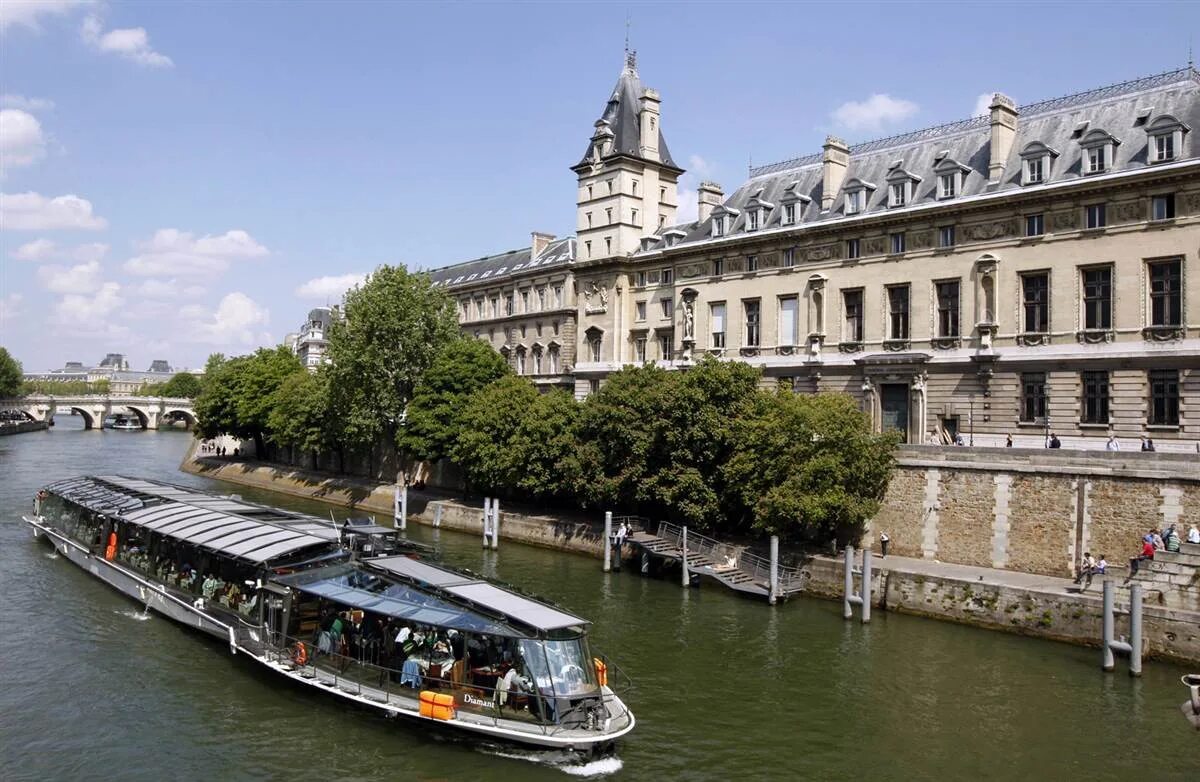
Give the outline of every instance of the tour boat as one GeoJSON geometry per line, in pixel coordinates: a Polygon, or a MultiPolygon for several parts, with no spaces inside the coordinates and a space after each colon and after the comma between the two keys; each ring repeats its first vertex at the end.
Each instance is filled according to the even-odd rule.
{"type": "Polygon", "coordinates": [[[121,431],[140,431],[144,428],[137,419],[121,415],[115,415],[112,420],[104,423],[105,428],[121,431]]]}
{"type": "Polygon", "coordinates": [[[368,521],[342,523],[151,480],[106,474],[52,482],[36,495],[33,515],[24,517],[37,538],[46,538],[61,555],[155,612],[227,642],[231,653],[244,654],[272,673],[388,716],[482,740],[601,754],[635,727],[635,718],[618,694],[620,672],[610,661],[589,651],[587,620],[471,574],[431,563],[392,529],[368,521]]]}

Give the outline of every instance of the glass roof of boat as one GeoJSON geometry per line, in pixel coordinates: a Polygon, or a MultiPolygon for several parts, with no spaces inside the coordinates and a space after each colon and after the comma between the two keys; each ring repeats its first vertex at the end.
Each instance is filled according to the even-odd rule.
{"type": "Polygon", "coordinates": [[[455,597],[493,613],[503,614],[523,625],[545,631],[585,626],[587,621],[546,604],[502,588],[470,575],[439,567],[406,556],[392,556],[369,559],[365,561],[368,566],[408,580],[439,589],[455,597]]]}
{"type": "Polygon", "coordinates": [[[352,565],[336,565],[273,578],[276,582],[349,606],[416,623],[482,634],[515,637],[524,637],[528,635],[505,623],[412,585],[398,583],[352,565]]]}

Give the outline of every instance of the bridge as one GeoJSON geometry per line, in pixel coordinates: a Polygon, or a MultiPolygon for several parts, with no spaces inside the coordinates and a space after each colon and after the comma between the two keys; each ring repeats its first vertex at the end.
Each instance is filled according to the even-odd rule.
{"type": "Polygon", "coordinates": [[[77,396],[32,395],[24,397],[11,399],[0,399],[0,410],[17,410],[31,420],[52,423],[56,412],[67,410],[77,412],[83,417],[86,429],[100,429],[106,416],[122,413],[135,416],[144,429],[156,429],[173,421],[182,419],[190,430],[198,422],[192,400],[183,398],[167,398],[130,395],[81,395],[77,396]]]}

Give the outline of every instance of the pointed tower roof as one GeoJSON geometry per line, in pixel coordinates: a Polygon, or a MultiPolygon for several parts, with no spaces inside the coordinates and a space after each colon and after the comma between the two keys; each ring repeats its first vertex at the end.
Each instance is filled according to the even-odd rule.
{"type": "MultiPolygon", "coordinates": [[[[596,124],[605,123],[614,135],[612,150],[609,156],[622,155],[641,159],[640,148],[640,101],[645,89],[636,69],[636,52],[627,51],[625,64],[601,117],[596,124]]],[[[658,130],[658,148],[662,166],[679,168],[671,156],[660,126],[658,130]]],[[[591,160],[592,146],[590,142],[578,166],[589,164],[591,160]]]]}

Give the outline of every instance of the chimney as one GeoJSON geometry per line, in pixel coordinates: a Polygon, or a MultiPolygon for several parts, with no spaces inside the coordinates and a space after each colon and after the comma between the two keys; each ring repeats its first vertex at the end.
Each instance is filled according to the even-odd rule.
{"type": "Polygon", "coordinates": [[[697,218],[699,222],[703,222],[709,218],[714,208],[721,204],[724,195],[720,185],[714,182],[705,181],[700,183],[698,190],[698,211],[697,218]]]}
{"type": "Polygon", "coordinates": [[[531,237],[531,260],[538,258],[541,254],[555,238],[555,235],[546,233],[532,232],[531,237]]]}
{"type": "Polygon", "coordinates": [[[832,136],[827,136],[823,149],[822,164],[823,171],[821,208],[824,213],[830,211],[844,181],[849,161],[849,148],[845,140],[832,136]]]}
{"type": "Polygon", "coordinates": [[[1015,102],[1007,96],[996,92],[989,107],[991,133],[989,175],[989,182],[994,184],[1000,182],[1015,136],[1018,113],[1015,102]]]}
{"type": "Polygon", "coordinates": [[[648,88],[641,95],[639,116],[640,126],[640,156],[648,160],[660,162],[659,144],[660,98],[658,91],[648,88]]]}

